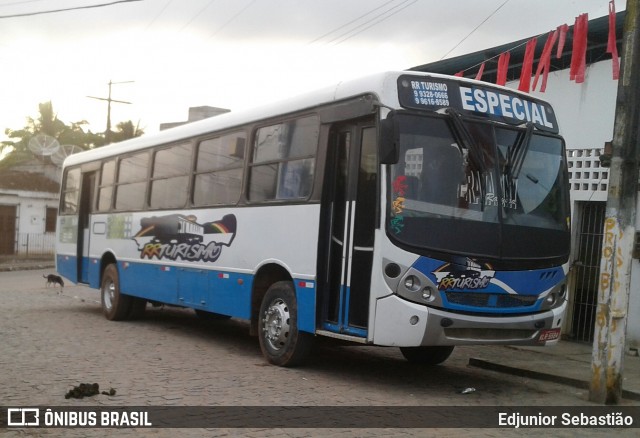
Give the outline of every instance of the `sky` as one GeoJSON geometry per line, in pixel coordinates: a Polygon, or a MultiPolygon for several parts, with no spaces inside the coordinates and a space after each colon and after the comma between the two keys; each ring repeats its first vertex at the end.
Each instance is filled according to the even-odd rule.
{"type": "MultiPolygon", "coordinates": [[[[160,123],[187,120],[189,107],[206,105],[237,110],[281,99],[343,80],[381,71],[404,69],[545,33],[564,23],[571,25],[579,14],[588,12],[590,20],[608,14],[609,0],[169,0],[0,0],[0,128],[22,129],[28,116],[37,118],[39,102],[51,101],[60,119],[66,123],[88,120],[91,131],[102,132],[106,129],[107,102],[87,97],[106,97],[112,80],[112,98],[132,103],[111,103],[112,126],[130,119],[148,133],[158,132],[160,123]],[[82,9],[15,17],[11,15],[37,13],[78,7],[82,9]],[[94,8],[86,7],[114,3],[94,8]]],[[[618,0],[616,8],[623,11],[626,2],[618,0]]]]}

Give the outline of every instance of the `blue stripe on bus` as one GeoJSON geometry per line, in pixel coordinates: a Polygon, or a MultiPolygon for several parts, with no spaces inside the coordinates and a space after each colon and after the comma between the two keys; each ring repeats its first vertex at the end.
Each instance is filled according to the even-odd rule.
{"type": "MultiPolygon", "coordinates": [[[[70,255],[57,255],[56,260],[57,272],[74,283],[78,283],[77,261],[77,257],[70,255]]],[[[82,269],[86,274],[87,278],[83,279],[91,288],[100,289],[100,264],[98,259],[86,257],[82,259],[82,269]]]]}
{"type": "Polygon", "coordinates": [[[345,292],[343,295],[344,304],[342,325],[341,333],[354,336],[363,337],[367,337],[367,330],[349,325],[349,318],[351,295],[351,290],[350,286],[343,285],[345,292]]]}
{"type": "Polygon", "coordinates": [[[66,255],[62,255],[58,254],[56,258],[56,269],[59,274],[71,281],[75,283],[77,280],[77,258],[74,256],[66,255]]]}
{"type": "Polygon", "coordinates": [[[98,289],[100,288],[101,273],[100,268],[101,268],[100,264],[100,260],[96,258],[89,259],[88,272],[88,283],[91,288],[98,289]]]}
{"type": "Polygon", "coordinates": [[[304,280],[294,280],[296,290],[297,310],[297,324],[300,331],[315,333],[316,323],[315,319],[316,315],[316,293],[315,282],[304,280]]]}
{"type": "Polygon", "coordinates": [[[253,276],[249,274],[244,274],[158,264],[119,262],[118,267],[120,278],[121,290],[130,295],[180,306],[195,308],[245,319],[251,318],[251,292],[253,276]]]}
{"type": "Polygon", "coordinates": [[[350,287],[343,284],[341,287],[340,301],[339,305],[340,323],[323,322],[322,327],[323,329],[331,332],[365,338],[367,337],[368,333],[367,328],[356,327],[349,325],[349,315],[350,287]]]}
{"type": "MultiPolygon", "coordinates": [[[[181,267],[169,265],[125,262],[121,261],[117,263],[122,293],[168,304],[195,308],[245,319],[251,319],[251,295],[253,275],[230,272],[181,267]]],[[[315,334],[316,292],[315,281],[294,280],[298,309],[298,326],[299,330],[315,334]]],[[[77,278],[77,257],[57,255],[57,270],[59,274],[75,282],[77,278]]],[[[86,258],[82,263],[88,267],[89,285],[93,288],[100,289],[100,264],[98,260],[86,258]]]]}

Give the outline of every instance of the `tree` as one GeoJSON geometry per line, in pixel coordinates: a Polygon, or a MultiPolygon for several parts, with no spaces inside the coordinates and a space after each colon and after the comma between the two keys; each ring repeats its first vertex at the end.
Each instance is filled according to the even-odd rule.
{"type": "Polygon", "coordinates": [[[31,137],[39,133],[45,134],[56,138],[65,130],[66,126],[59,120],[54,112],[51,102],[39,103],[39,116],[37,120],[30,117],[27,118],[27,125],[22,129],[18,130],[6,129],[5,133],[8,137],[17,139],[17,141],[3,141],[0,147],[0,153],[4,154],[9,153],[11,158],[10,162],[18,162],[31,157],[31,153],[28,149],[28,143],[31,137]]]}
{"type": "MultiPolygon", "coordinates": [[[[67,144],[77,146],[85,150],[106,145],[104,133],[94,133],[89,130],[85,131],[88,122],[83,120],[67,125],[58,118],[50,101],[39,104],[39,116],[35,119],[28,116],[25,128],[15,130],[8,128],[5,131],[6,136],[13,140],[5,140],[0,143],[0,156],[6,157],[0,161],[0,168],[6,168],[21,162],[31,159],[33,155],[28,147],[30,139],[39,134],[46,134],[56,139],[62,145],[67,144]]],[[[113,139],[119,141],[139,136],[145,133],[130,121],[117,124],[117,131],[112,133],[113,139]]]]}
{"type": "Polygon", "coordinates": [[[114,142],[118,142],[133,138],[138,137],[144,134],[144,130],[140,129],[139,124],[134,127],[133,122],[129,120],[129,121],[122,122],[118,123],[116,127],[117,131],[112,132],[112,139],[114,142]]]}

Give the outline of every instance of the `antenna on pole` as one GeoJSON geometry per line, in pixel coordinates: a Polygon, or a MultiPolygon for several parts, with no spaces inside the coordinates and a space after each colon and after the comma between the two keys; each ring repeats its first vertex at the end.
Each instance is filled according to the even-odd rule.
{"type": "Polygon", "coordinates": [[[88,96],[87,97],[108,102],[107,117],[105,136],[106,142],[107,144],[111,143],[111,103],[114,102],[116,103],[131,104],[131,102],[112,99],[112,85],[118,84],[132,83],[136,81],[124,81],[114,82],[110,80],[108,84],[108,96],[107,98],[88,96]]]}

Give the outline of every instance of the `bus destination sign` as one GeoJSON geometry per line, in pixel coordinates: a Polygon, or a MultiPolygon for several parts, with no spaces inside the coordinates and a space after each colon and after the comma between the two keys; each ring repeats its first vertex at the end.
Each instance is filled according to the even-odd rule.
{"type": "Polygon", "coordinates": [[[411,109],[426,109],[436,111],[444,108],[451,107],[464,114],[484,117],[510,124],[519,125],[530,121],[538,129],[554,133],[559,132],[555,115],[550,105],[533,98],[524,97],[520,94],[506,90],[433,77],[423,77],[405,75],[398,78],[398,87],[399,99],[401,106],[411,109]]]}

